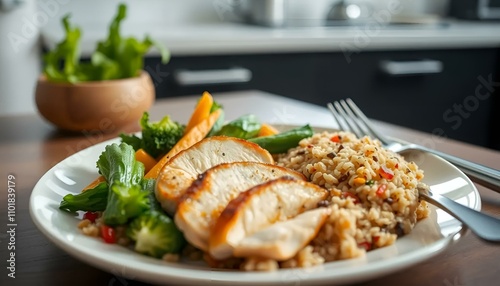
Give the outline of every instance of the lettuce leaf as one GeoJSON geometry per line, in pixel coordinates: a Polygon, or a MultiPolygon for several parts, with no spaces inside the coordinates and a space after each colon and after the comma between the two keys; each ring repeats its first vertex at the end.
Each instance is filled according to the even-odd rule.
{"type": "Polygon", "coordinates": [[[80,55],[80,44],[81,32],[78,27],[73,27],[69,21],[70,15],[66,15],[62,20],[66,36],[53,50],[48,52],[44,57],[45,64],[44,73],[49,81],[74,83],[84,81],[97,81],[119,79],[134,77],[138,76],[144,67],[144,58],[148,51],[154,47],[160,51],[163,64],[169,63],[170,57],[169,51],[160,43],[154,40],[148,35],[141,41],[133,37],[123,37],[120,32],[120,27],[122,22],[126,17],[126,13],[127,9],[125,4],[120,4],[116,15],[109,26],[108,35],[106,39],[97,43],[96,49],[92,54],[89,62],[81,62],[80,55]]]}

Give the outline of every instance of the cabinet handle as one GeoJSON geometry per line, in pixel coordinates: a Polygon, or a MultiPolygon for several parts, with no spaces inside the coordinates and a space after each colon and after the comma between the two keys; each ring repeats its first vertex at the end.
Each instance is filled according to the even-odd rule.
{"type": "Polygon", "coordinates": [[[442,72],[443,68],[443,62],[436,60],[429,60],[425,60],[409,61],[393,61],[389,60],[380,62],[380,67],[381,71],[388,75],[394,76],[415,75],[419,75],[434,74],[442,72]]]}
{"type": "Polygon", "coordinates": [[[252,73],[249,69],[238,67],[227,69],[199,70],[194,71],[190,70],[179,70],[174,72],[174,78],[177,83],[182,86],[187,86],[207,84],[218,84],[241,83],[245,83],[250,81],[252,77],[252,73]]]}

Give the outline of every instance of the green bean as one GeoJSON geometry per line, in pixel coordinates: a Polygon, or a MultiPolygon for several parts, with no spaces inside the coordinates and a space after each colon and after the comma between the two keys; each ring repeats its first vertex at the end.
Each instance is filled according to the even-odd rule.
{"type": "Polygon", "coordinates": [[[313,129],[308,125],[296,128],[280,133],[274,135],[252,138],[248,140],[257,144],[263,148],[267,150],[272,154],[276,154],[283,153],[287,152],[289,149],[297,146],[300,140],[313,136],[313,129]]]}

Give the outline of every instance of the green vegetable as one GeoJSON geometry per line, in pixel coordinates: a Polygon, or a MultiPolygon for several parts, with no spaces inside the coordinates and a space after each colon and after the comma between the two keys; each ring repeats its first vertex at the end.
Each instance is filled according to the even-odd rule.
{"type": "Polygon", "coordinates": [[[261,124],[255,115],[250,114],[248,115],[244,115],[228,123],[222,127],[215,135],[222,135],[246,139],[256,137],[261,127],[261,124]]]}
{"type": "Polygon", "coordinates": [[[147,255],[160,258],[167,253],[179,253],[186,243],[182,233],[177,228],[173,220],[163,213],[155,210],[151,210],[144,213],[132,221],[128,227],[126,233],[129,238],[135,241],[134,250],[147,255]]]}
{"type": "Polygon", "coordinates": [[[273,135],[269,136],[259,137],[249,139],[249,141],[253,142],[257,144],[268,151],[273,154],[284,153],[289,149],[297,146],[300,140],[313,136],[313,130],[309,125],[305,125],[294,129],[273,135]]]}
{"type": "Polygon", "coordinates": [[[108,202],[105,210],[103,214],[105,224],[112,226],[128,223],[129,219],[134,218],[140,215],[144,212],[149,209],[149,194],[138,185],[127,186],[126,184],[116,182],[109,188],[108,202]]]}
{"type": "Polygon", "coordinates": [[[127,236],[135,242],[134,249],[138,252],[151,256],[160,258],[167,253],[178,253],[184,246],[186,242],[182,233],[177,228],[173,221],[161,208],[160,204],[156,199],[154,193],[155,179],[144,179],[142,185],[144,190],[149,193],[150,206],[150,210],[143,213],[132,221],[127,229],[127,236]]]}
{"type": "Polygon", "coordinates": [[[206,137],[210,137],[216,135],[220,130],[224,124],[224,120],[225,115],[224,113],[223,106],[220,104],[214,101],[210,110],[210,114],[211,113],[217,110],[221,109],[221,111],[220,115],[210,131],[207,135],[206,137]]]}
{"type": "MultiPolygon", "coordinates": [[[[95,187],[75,195],[71,194],[64,196],[59,208],[68,212],[85,211],[104,211],[107,205],[109,186],[107,182],[102,182],[95,187]]],[[[141,187],[144,192],[147,192],[148,202],[149,200],[148,206],[152,209],[161,210],[161,206],[155,197],[154,190],[156,179],[143,179],[141,182],[141,187]]]]}
{"type": "Polygon", "coordinates": [[[144,191],[148,192],[149,206],[150,210],[163,211],[159,202],[156,198],[155,195],[155,189],[156,179],[143,179],[142,183],[142,187],[144,191]]]}
{"type": "Polygon", "coordinates": [[[76,27],[72,27],[69,21],[69,15],[66,15],[62,20],[63,26],[67,37],[59,43],[57,45],[53,51],[45,54],[43,58],[46,64],[44,68],[44,73],[49,80],[60,82],[73,82],[78,81],[79,43],[81,35],[80,29],[76,27]],[[60,61],[64,61],[64,66],[60,69],[60,61]]]}
{"type": "Polygon", "coordinates": [[[105,224],[112,226],[126,223],[130,219],[139,215],[149,208],[148,192],[143,190],[141,184],[144,174],[144,165],[140,162],[136,161],[133,147],[125,143],[114,143],[106,146],[105,150],[100,156],[97,162],[97,166],[100,172],[104,177],[109,186],[107,204],[103,216],[105,224]]]}
{"type": "Polygon", "coordinates": [[[132,37],[124,38],[120,35],[120,27],[121,23],[126,16],[126,8],[125,4],[120,4],[118,8],[118,12],[114,19],[109,27],[109,31],[108,38],[104,41],[99,42],[96,51],[92,56],[92,64],[97,67],[100,73],[99,77],[104,79],[125,78],[138,76],[139,71],[142,69],[144,64],[143,59],[148,50],[153,46],[157,47],[161,52],[163,64],[169,62],[169,54],[167,50],[148,36],[141,42],[132,37]]]}
{"type": "Polygon", "coordinates": [[[152,39],[147,35],[142,42],[133,37],[123,38],[120,33],[120,27],[121,23],[126,17],[126,4],[120,4],[116,15],[109,27],[109,34],[105,40],[98,42],[96,50],[91,55],[90,62],[80,62],[80,49],[79,44],[81,33],[80,29],[70,26],[68,14],[61,20],[65,29],[66,38],[59,43],[55,48],[44,56],[45,63],[44,72],[48,80],[60,82],[69,82],[74,83],[84,81],[96,81],[127,78],[138,76],[144,65],[144,57],[150,48],[154,46],[161,52],[162,60],[164,64],[168,62],[170,58],[168,50],[160,44],[152,39]]]}
{"type": "Polygon", "coordinates": [[[60,204],[59,208],[66,211],[70,212],[85,211],[104,211],[106,207],[107,203],[108,191],[108,185],[106,182],[102,182],[95,187],[78,194],[69,194],[64,196],[60,204]]]}
{"type": "Polygon", "coordinates": [[[121,134],[120,136],[123,142],[133,146],[134,150],[141,148],[153,157],[157,158],[166,153],[171,149],[184,134],[184,126],[177,122],[171,120],[169,116],[166,116],[161,120],[157,122],[149,122],[149,113],[144,112],[140,122],[142,130],[142,137],[140,138],[134,135],[121,134]]]}
{"type": "Polygon", "coordinates": [[[210,111],[210,113],[212,113],[217,110],[219,109],[223,109],[223,108],[222,104],[217,103],[219,102],[213,101],[210,111]]]}

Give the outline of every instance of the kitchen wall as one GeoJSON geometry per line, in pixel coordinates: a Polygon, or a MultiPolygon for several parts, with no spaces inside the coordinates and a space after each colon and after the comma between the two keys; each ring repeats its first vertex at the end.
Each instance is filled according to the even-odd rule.
{"type": "MultiPolygon", "coordinates": [[[[99,0],[78,0],[69,2],[67,5],[61,5],[56,17],[51,18],[47,25],[42,29],[61,30],[60,18],[65,14],[70,13],[72,22],[81,27],[84,32],[83,38],[86,32],[93,33],[99,32],[105,35],[110,21],[115,14],[119,3],[127,3],[127,17],[122,26],[124,33],[142,34],[148,31],[159,29],[166,26],[192,24],[207,22],[219,21],[216,10],[212,1],[200,0],[171,0],[167,1],[163,0],[109,0],[105,1],[99,0]]],[[[220,1],[229,1],[227,0],[215,0],[215,2],[220,1]]]]}
{"type": "MultiPolygon", "coordinates": [[[[54,16],[50,17],[48,23],[40,28],[60,32],[62,37],[62,32],[60,24],[60,18],[67,13],[71,13],[73,22],[82,27],[83,31],[105,35],[109,21],[115,13],[117,4],[122,2],[127,3],[128,9],[127,19],[123,24],[123,30],[128,33],[140,35],[148,31],[160,29],[167,26],[199,24],[209,22],[220,22],[243,21],[249,1],[268,1],[266,0],[143,0],[110,0],[106,1],[98,0],[76,0],[72,1],[66,0],[38,0],[43,9],[43,3],[52,2],[61,2],[54,16]]],[[[403,14],[428,13],[442,15],[446,13],[449,0],[347,0],[353,3],[369,3],[375,10],[386,9],[388,3],[396,1],[400,2],[403,8],[403,14]]],[[[291,18],[324,18],[331,6],[339,0],[287,0],[288,11],[291,18]]]]}
{"type": "MultiPolygon", "coordinates": [[[[448,7],[450,0],[347,0],[347,3],[364,4],[375,11],[387,9],[390,2],[399,2],[402,7],[401,15],[432,14],[440,16],[445,16],[448,10],[448,7]]],[[[289,14],[292,19],[324,19],[331,7],[339,1],[337,0],[314,0],[310,1],[306,0],[288,0],[288,8],[289,14]]]]}
{"type": "Polygon", "coordinates": [[[37,9],[35,0],[25,0],[23,5],[8,11],[0,9],[0,115],[11,114],[34,113],[35,109],[33,94],[36,81],[41,69],[40,58],[39,29],[32,21],[37,9]]]}

